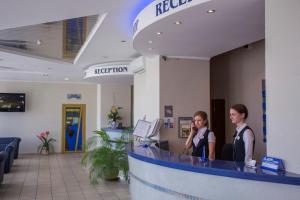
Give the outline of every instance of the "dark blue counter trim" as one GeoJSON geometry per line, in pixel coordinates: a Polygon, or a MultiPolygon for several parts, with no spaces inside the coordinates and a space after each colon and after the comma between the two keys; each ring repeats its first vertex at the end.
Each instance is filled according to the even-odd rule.
{"type": "Polygon", "coordinates": [[[300,175],[292,173],[288,173],[270,174],[265,174],[269,172],[267,171],[263,172],[259,167],[251,172],[243,172],[244,167],[244,163],[238,163],[227,161],[222,161],[220,160],[203,162],[199,160],[199,158],[183,155],[177,155],[173,153],[157,149],[151,149],[151,152],[156,151],[156,156],[151,156],[144,154],[145,149],[139,151],[137,150],[144,147],[131,147],[134,149],[128,150],[128,155],[139,160],[150,163],[162,166],[181,170],[207,174],[228,177],[250,180],[277,183],[293,185],[297,185],[300,186],[300,175]],[[196,161],[196,164],[192,164],[185,161],[181,162],[181,156],[196,161]]]}

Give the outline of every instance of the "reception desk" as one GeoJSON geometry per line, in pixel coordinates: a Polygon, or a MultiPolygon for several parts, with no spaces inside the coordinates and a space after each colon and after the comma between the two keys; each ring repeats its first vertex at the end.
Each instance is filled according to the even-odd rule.
{"type": "Polygon", "coordinates": [[[128,146],[128,152],[130,175],[130,186],[131,198],[134,200],[177,199],[190,199],[221,200],[227,199],[230,200],[238,199],[249,200],[251,199],[280,200],[284,199],[295,200],[300,200],[300,175],[291,173],[279,173],[268,171],[264,171],[259,168],[253,169],[245,167],[244,163],[217,160],[202,162],[199,158],[185,155],[180,155],[153,147],[144,147],[138,144],[128,146]]]}
{"type": "Polygon", "coordinates": [[[117,129],[105,128],[101,128],[109,135],[110,139],[118,139],[122,137],[122,136],[125,132],[125,130],[123,129],[117,129]]]}

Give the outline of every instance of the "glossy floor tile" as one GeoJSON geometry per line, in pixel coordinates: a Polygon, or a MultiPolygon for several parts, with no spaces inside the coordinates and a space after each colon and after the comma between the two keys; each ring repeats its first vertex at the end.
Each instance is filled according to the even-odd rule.
{"type": "Polygon", "coordinates": [[[129,200],[130,198],[127,183],[122,181],[112,182],[102,182],[97,185],[92,185],[89,183],[87,171],[80,165],[81,154],[55,154],[46,156],[38,155],[22,155],[14,162],[14,166],[9,174],[5,174],[3,183],[0,186],[0,200],[97,200],[129,200]]]}

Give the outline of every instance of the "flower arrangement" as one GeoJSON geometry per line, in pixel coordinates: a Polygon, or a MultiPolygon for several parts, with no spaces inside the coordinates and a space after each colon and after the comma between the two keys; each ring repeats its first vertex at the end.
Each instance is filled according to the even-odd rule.
{"type": "Polygon", "coordinates": [[[115,121],[123,119],[121,118],[123,117],[119,116],[119,110],[123,108],[122,107],[112,106],[111,110],[110,111],[107,116],[108,116],[108,117],[111,121],[115,121]]]}
{"type": "Polygon", "coordinates": [[[37,135],[38,139],[42,142],[38,147],[38,152],[42,154],[48,154],[49,151],[54,152],[54,148],[52,143],[56,141],[56,140],[52,138],[48,139],[48,137],[50,133],[49,131],[44,131],[46,132],[41,132],[41,133],[37,135]]]}

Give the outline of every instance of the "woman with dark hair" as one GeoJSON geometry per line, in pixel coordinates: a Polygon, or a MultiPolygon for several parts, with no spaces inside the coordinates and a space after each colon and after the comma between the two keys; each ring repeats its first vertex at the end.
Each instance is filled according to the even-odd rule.
{"type": "Polygon", "coordinates": [[[193,147],[193,151],[192,156],[204,157],[204,156],[210,160],[214,160],[215,158],[215,143],[216,139],[214,133],[208,129],[208,122],[207,115],[205,112],[201,111],[197,111],[194,115],[194,119],[192,124],[191,125],[191,130],[187,140],[185,144],[186,149],[191,149],[189,148],[193,147]]]}
{"type": "Polygon", "coordinates": [[[251,128],[246,124],[246,120],[248,116],[248,110],[246,106],[242,104],[237,104],[230,107],[230,118],[232,122],[236,127],[236,130],[234,135],[233,150],[234,148],[233,156],[233,160],[236,161],[248,162],[252,160],[253,156],[255,141],[255,136],[251,128]]]}

